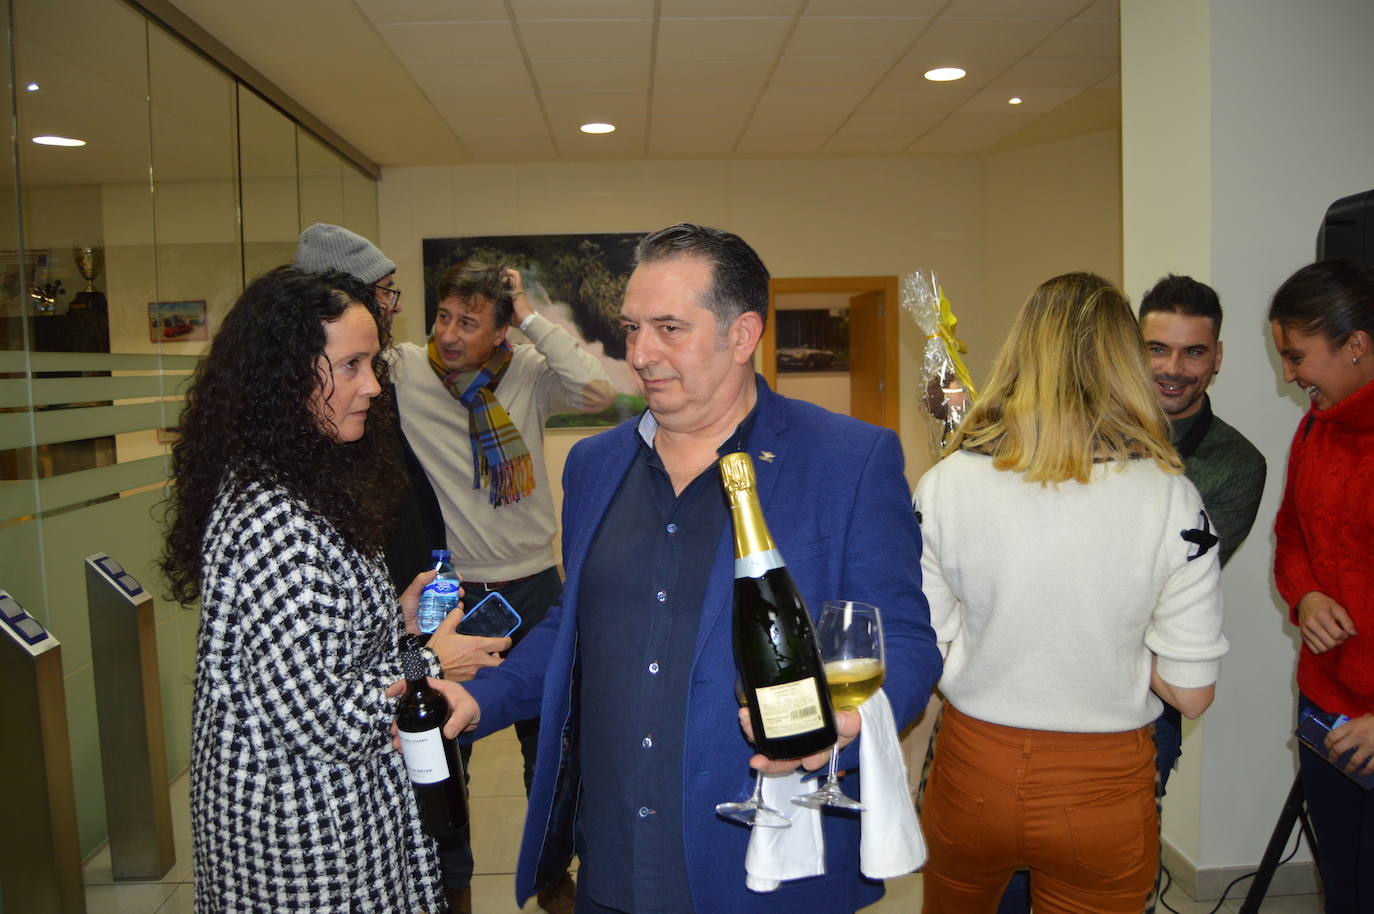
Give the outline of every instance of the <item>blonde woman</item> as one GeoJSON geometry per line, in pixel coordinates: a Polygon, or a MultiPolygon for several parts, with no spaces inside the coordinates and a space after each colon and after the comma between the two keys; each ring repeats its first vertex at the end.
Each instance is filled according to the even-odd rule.
{"type": "Polygon", "coordinates": [[[1171,443],[1166,420],[1152,394],[1141,338],[1125,296],[1100,277],[1076,272],[1052,279],[1038,287],[1017,316],[982,396],[951,439],[948,456],[922,479],[915,498],[925,543],[922,565],[932,620],[946,663],[940,686],[949,704],[935,749],[924,814],[930,853],[923,889],[925,912],[992,913],[1014,869],[1029,867],[1036,914],[1073,911],[1140,914],[1153,888],[1158,864],[1158,820],[1154,798],[1155,752],[1151,728],[1164,698],[1192,719],[1209,706],[1226,641],[1222,635],[1217,539],[1171,443]]]}

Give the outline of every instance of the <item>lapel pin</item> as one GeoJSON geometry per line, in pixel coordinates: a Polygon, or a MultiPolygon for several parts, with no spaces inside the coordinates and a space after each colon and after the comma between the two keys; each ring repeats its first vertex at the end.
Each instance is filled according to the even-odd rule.
{"type": "Polygon", "coordinates": [[[759,457],[762,461],[771,463],[774,459],[776,455],[770,451],[765,450],[760,452],[759,457]]]}

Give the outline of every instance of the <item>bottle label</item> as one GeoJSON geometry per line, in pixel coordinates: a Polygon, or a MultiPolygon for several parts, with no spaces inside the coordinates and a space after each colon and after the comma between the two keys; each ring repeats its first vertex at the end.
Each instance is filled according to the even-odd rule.
{"type": "Polygon", "coordinates": [[[755,692],[765,736],[770,739],[784,738],[812,731],[824,727],[824,721],[816,679],[810,677],[783,684],[756,689],[755,692]]]}
{"type": "Polygon", "coordinates": [[[735,578],[760,578],[773,569],[784,567],[784,562],[780,552],[776,549],[770,549],[735,558],[735,578]]]}
{"type": "Polygon", "coordinates": [[[459,592],[460,585],[458,581],[446,579],[437,579],[437,578],[426,586],[423,590],[428,593],[445,596],[450,595],[455,595],[459,592]]]}
{"type": "Polygon", "coordinates": [[[428,784],[442,782],[450,776],[443,745],[441,727],[425,731],[415,732],[399,731],[402,754],[409,778],[413,782],[419,784],[428,784]]]}

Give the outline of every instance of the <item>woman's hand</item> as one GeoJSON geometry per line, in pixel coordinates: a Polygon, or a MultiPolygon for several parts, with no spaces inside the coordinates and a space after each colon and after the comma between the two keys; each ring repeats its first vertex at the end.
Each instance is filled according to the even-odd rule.
{"type": "Polygon", "coordinates": [[[1361,717],[1353,719],[1334,729],[1327,736],[1325,742],[1331,759],[1338,759],[1348,751],[1356,750],[1344,770],[1352,774],[1374,774],[1374,714],[1366,714],[1361,717]]]}
{"type": "Polygon", "coordinates": [[[433,568],[422,572],[417,575],[399,598],[403,613],[404,627],[406,632],[412,634],[420,634],[417,621],[418,602],[423,588],[435,579],[436,572],[433,568]]]}
{"type": "Polygon", "coordinates": [[[1318,591],[1312,591],[1303,596],[1297,606],[1298,622],[1303,641],[1315,655],[1333,649],[1358,633],[1347,611],[1328,596],[1318,591]]]}
{"type": "MultiPolygon", "coordinates": [[[[801,759],[777,760],[770,759],[758,753],[750,759],[750,766],[766,774],[785,774],[794,770],[799,765],[809,771],[817,770],[827,765],[830,757],[830,748],[801,759]]],[[[837,751],[846,747],[860,734],[862,719],[857,711],[837,710],[835,712],[835,722],[838,735],[837,751]]],[[[739,713],[740,723],[746,737],[752,745],[754,741],[751,722],[747,708],[740,708],[739,713]]]]}
{"type": "Polygon", "coordinates": [[[502,661],[500,653],[511,648],[511,639],[507,637],[496,638],[464,635],[456,632],[456,627],[464,615],[464,606],[460,603],[458,607],[451,611],[429,637],[427,646],[434,650],[440,661],[445,679],[456,682],[471,680],[481,668],[498,666],[502,661]]]}

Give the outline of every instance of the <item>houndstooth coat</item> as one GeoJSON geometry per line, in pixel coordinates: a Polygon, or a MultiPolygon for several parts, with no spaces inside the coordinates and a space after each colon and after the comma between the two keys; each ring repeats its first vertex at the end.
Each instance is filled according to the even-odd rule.
{"type": "Polygon", "coordinates": [[[194,705],[191,789],[196,911],[209,914],[304,912],[408,914],[444,909],[434,842],[423,833],[401,756],[392,749],[390,731],[395,705],[382,691],[401,676],[396,644],[402,621],[393,588],[379,557],[362,557],[327,523],[280,490],[250,484],[237,494],[220,493],[206,530],[194,705]]]}

